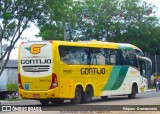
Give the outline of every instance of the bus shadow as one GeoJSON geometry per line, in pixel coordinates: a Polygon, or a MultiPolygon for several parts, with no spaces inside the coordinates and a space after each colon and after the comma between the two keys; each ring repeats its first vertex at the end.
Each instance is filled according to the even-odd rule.
{"type": "MultiPolygon", "coordinates": [[[[43,111],[86,111],[90,110],[92,111],[105,110],[105,109],[110,107],[114,105],[107,103],[107,102],[111,102],[109,103],[119,101],[136,100],[134,99],[128,99],[128,97],[122,96],[124,97],[120,96],[121,97],[115,96],[117,97],[110,97],[106,100],[102,100],[101,98],[92,98],[94,99],[90,102],[92,103],[85,103],[77,104],[73,104],[68,100],[66,101],[62,104],[53,104],[49,103],[48,105],[36,105],[36,106],[41,107],[43,111]],[[105,101],[107,104],[104,104],[105,101]],[[101,103],[103,104],[100,104],[101,103]]],[[[136,97],[136,99],[141,99],[141,97],[136,97]]],[[[35,106],[35,105],[33,106],[34,108],[35,106]]],[[[115,104],[114,106],[116,106],[115,104]]],[[[119,108],[119,105],[118,106],[119,108]]]]}
{"type": "Polygon", "coordinates": [[[110,102],[123,101],[130,100],[141,99],[141,97],[137,97],[134,99],[129,99],[128,96],[112,96],[107,99],[105,100],[100,99],[102,98],[94,99],[93,99],[91,103],[95,103],[104,102],[110,102]]]}
{"type": "Polygon", "coordinates": [[[102,100],[99,96],[98,98],[94,97],[90,103],[86,103],[76,104],[71,103],[70,100],[66,100],[63,104],[54,104],[50,103],[47,105],[43,105],[39,104],[41,105],[37,105],[35,106],[49,107],[62,107],[77,106],[88,105],[92,105],[92,103],[99,103],[103,102],[101,103],[107,102],[105,103],[109,102],[124,101],[130,100],[141,99],[141,97],[137,97],[134,99],[130,99],[126,96],[114,96],[110,97],[106,100],[102,100]]]}

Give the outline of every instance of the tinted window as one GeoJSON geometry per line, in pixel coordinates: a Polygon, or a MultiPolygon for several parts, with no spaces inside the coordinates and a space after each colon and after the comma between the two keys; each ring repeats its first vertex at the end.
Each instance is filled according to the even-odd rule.
{"type": "Polygon", "coordinates": [[[143,56],[144,56],[143,52],[142,52],[139,50],[135,49],[135,51],[136,55],[143,56]]]}
{"type": "Polygon", "coordinates": [[[105,63],[105,57],[103,49],[97,48],[90,48],[82,47],[66,46],[59,46],[59,51],[60,57],[62,61],[68,64],[81,64],[96,65],[104,65],[105,63]]]}
{"type": "Polygon", "coordinates": [[[59,51],[61,60],[66,63],[69,64],[87,64],[87,53],[85,52],[85,48],[78,47],[68,46],[59,46],[59,51]]]}
{"type": "Polygon", "coordinates": [[[138,65],[136,57],[134,50],[123,50],[124,64],[125,65],[132,65],[130,66],[138,67],[138,65]]]}
{"type": "Polygon", "coordinates": [[[59,46],[59,49],[60,59],[67,64],[75,64],[80,65],[78,64],[95,65],[129,65],[133,66],[138,67],[136,56],[134,50],[127,50],[115,49],[97,48],[82,47],[70,46],[59,46]]]}

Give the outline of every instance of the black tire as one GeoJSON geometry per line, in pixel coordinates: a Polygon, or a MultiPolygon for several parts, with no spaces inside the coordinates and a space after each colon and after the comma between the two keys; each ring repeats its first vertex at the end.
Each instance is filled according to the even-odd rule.
{"type": "Polygon", "coordinates": [[[132,88],[131,94],[128,95],[128,98],[131,99],[135,99],[137,91],[137,89],[135,85],[133,85],[132,88]]]}
{"type": "Polygon", "coordinates": [[[49,100],[43,99],[41,100],[39,100],[42,105],[47,105],[49,102],[49,100]]]}
{"type": "Polygon", "coordinates": [[[1,93],[3,94],[0,93],[0,100],[4,100],[5,98],[5,94],[1,93]]]}
{"type": "Polygon", "coordinates": [[[108,96],[101,96],[102,101],[103,100],[107,100],[108,98],[108,96]]]}
{"type": "Polygon", "coordinates": [[[87,103],[91,102],[93,95],[93,91],[92,87],[89,87],[89,85],[86,89],[86,90],[83,94],[82,101],[83,103],[87,103]]]}
{"type": "Polygon", "coordinates": [[[51,102],[53,104],[63,104],[64,100],[60,99],[52,99],[51,102]]]}
{"type": "Polygon", "coordinates": [[[75,94],[75,98],[70,101],[74,104],[80,104],[82,100],[82,91],[80,87],[76,87],[75,94]]]}

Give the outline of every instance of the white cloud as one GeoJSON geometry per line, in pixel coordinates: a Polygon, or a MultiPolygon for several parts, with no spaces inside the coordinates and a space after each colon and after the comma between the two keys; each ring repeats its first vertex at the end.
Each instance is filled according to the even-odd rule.
{"type": "MultiPolygon", "coordinates": [[[[18,40],[16,44],[14,49],[12,50],[11,54],[10,59],[18,59],[18,47],[20,44],[20,43],[28,41],[41,41],[42,39],[43,38],[38,38],[34,35],[37,35],[39,32],[39,28],[37,27],[32,23],[30,23],[30,27],[25,30],[21,36],[21,39],[18,40]]],[[[3,44],[8,44],[8,42],[4,40],[3,41],[2,40],[3,44]]]]}
{"type": "Polygon", "coordinates": [[[26,29],[23,33],[21,37],[23,38],[23,37],[28,39],[29,41],[42,40],[41,38],[36,38],[35,35],[37,35],[39,32],[39,28],[37,27],[32,23],[30,23],[30,27],[26,29]]]}
{"type": "Polygon", "coordinates": [[[159,18],[160,16],[160,0],[142,0],[145,1],[148,3],[154,4],[158,9],[156,14],[159,18]]]}

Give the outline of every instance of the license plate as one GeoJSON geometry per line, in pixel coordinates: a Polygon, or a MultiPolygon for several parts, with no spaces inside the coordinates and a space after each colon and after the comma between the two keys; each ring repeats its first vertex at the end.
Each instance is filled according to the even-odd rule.
{"type": "Polygon", "coordinates": [[[39,98],[39,94],[33,94],[33,98],[39,98]]]}

